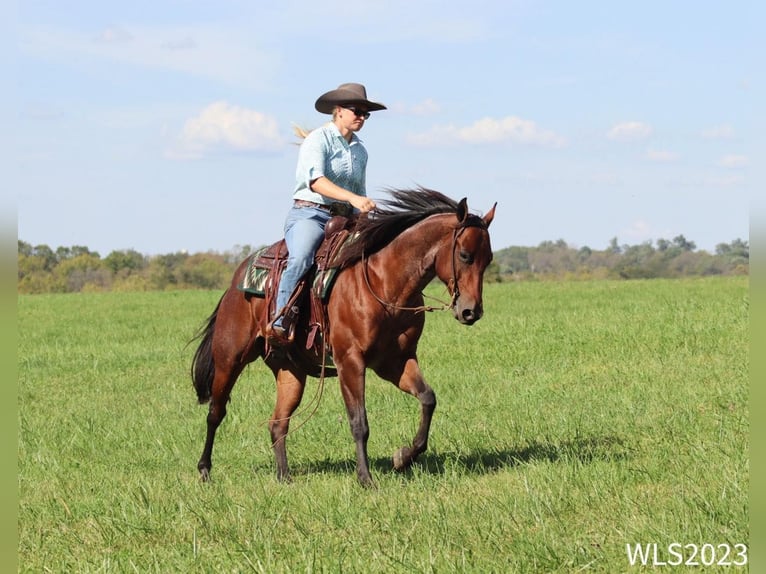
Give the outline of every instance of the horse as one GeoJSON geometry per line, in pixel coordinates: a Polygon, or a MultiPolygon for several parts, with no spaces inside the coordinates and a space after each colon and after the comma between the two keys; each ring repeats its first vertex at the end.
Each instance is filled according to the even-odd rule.
{"type": "MultiPolygon", "coordinates": [[[[436,191],[420,187],[413,189],[389,189],[390,198],[380,201],[374,213],[358,217],[353,228],[355,239],[340,254],[339,270],[325,307],[329,327],[326,335],[345,406],[356,452],[356,474],[361,486],[374,486],[367,454],[369,428],[365,404],[365,373],[368,368],[403,391],[417,398],[420,404],[420,423],[411,445],[399,448],[393,455],[393,467],[397,472],[408,468],[427,448],[431,422],[437,403],[435,393],[426,382],[418,364],[417,345],[425,324],[423,289],[437,276],[446,286],[451,298],[449,307],[458,323],[471,326],[483,316],[483,275],[493,256],[488,229],[493,219],[497,203],[483,216],[469,212],[466,197],[458,202],[436,191]]],[[[210,480],[213,446],[217,430],[226,415],[230,395],[237,379],[247,364],[262,357],[276,379],[276,404],[268,425],[279,481],[291,481],[285,441],[293,414],[301,402],[309,374],[306,368],[286,354],[270,349],[264,334],[270,318],[266,300],[242,292],[238,287],[246,270],[247,258],[235,271],[231,284],[195,337],[201,341],[193,356],[191,373],[199,404],[208,404],[206,441],[197,467],[203,482],[210,480]]],[[[297,336],[293,346],[305,341],[305,332],[297,336]]]]}

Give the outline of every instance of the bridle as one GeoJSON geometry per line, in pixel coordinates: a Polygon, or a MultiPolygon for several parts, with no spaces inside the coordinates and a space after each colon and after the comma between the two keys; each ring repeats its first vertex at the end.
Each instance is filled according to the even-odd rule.
{"type": "MultiPolygon", "coordinates": [[[[475,227],[486,230],[488,227],[482,218],[474,215],[469,215],[461,224],[454,228],[453,233],[451,251],[452,276],[447,284],[448,290],[451,295],[451,299],[449,303],[443,302],[438,306],[421,305],[412,307],[400,306],[384,300],[374,292],[369,279],[368,260],[362,252],[363,273],[366,285],[371,295],[382,305],[389,310],[394,311],[408,311],[416,313],[423,312],[441,311],[454,309],[460,296],[457,272],[456,259],[457,246],[459,238],[466,229],[470,227],[475,227]]],[[[423,294],[424,298],[438,299],[423,294]]]]}

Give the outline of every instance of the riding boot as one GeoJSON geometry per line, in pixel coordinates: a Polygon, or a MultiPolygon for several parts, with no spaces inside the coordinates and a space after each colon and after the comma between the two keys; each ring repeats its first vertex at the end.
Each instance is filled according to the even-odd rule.
{"type": "Polygon", "coordinates": [[[295,335],[295,326],[297,322],[299,309],[295,304],[284,309],[267,328],[266,337],[270,345],[280,347],[288,345],[294,341],[295,335]]]}

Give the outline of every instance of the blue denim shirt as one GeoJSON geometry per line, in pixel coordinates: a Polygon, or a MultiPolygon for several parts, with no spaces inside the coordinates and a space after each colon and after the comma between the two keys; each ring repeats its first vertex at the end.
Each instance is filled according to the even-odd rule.
{"type": "Polygon", "coordinates": [[[366,149],[356,134],[352,134],[352,138],[350,143],[345,140],[335,124],[329,123],[310,132],[301,145],[296,171],[296,183],[293,199],[300,199],[322,204],[329,204],[333,201],[313,191],[309,187],[311,181],[324,176],[337,185],[360,196],[366,196],[366,168],[368,156],[366,149]]]}

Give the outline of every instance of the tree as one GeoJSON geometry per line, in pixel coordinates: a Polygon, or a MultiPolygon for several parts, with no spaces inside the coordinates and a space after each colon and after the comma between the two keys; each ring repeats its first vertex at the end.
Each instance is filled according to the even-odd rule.
{"type": "Polygon", "coordinates": [[[673,239],[673,245],[677,247],[683,251],[694,251],[696,248],[696,244],[692,241],[688,241],[683,235],[679,235],[673,239]]]}
{"type": "Polygon", "coordinates": [[[748,272],[749,264],[749,243],[738,238],[728,244],[722,243],[717,245],[715,251],[717,259],[721,260],[725,271],[734,274],[744,274],[748,272]]]}
{"type": "Polygon", "coordinates": [[[500,271],[500,267],[496,261],[492,261],[487,267],[485,271],[484,278],[484,283],[499,283],[503,281],[502,273],[501,275],[500,271]]]}
{"type": "Polygon", "coordinates": [[[578,251],[578,257],[581,262],[584,262],[588,260],[591,256],[593,252],[591,248],[587,246],[582,246],[578,251]]]}
{"type": "Polygon", "coordinates": [[[113,273],[117,274],[124,269],[130,272],[142,269],[146,267],[146,258],[141,254],[136,251],[131,249],[131,250],[112,251],[104,260],[105,264],[113,273]]]}
{"type": "Polygon", "coordinates": [[[108,288],[111,282],[111,274],[106,269],[103,261],[96,255],[89,252],[79,254],[63,261],[57,266],[54,275],[60,278],[66,284],[68,292],[80,292],[87,286],[101,290],[108,288]]]}
{"type": "Polygon", "coordinates": [[[183,263],[189,256],[186,252],[177,252],[173,254],[159,255],[151,258],[147,267],[150,283],[154,289],[164,290],[170,287],[177,288],[181,286],[180,273],[180,269],[183,263]]]}
{"type": "Polygon", "coordinates": [[[56,256],[58,261],[60,262],[71,257],[71,250],[69,247],[59,246],[56,250],[56,256]]]}
{"type": "Polygon", "coordinates": [[[32,255],[40,259],[43,263],[43,268],[48,271],[52,270],[59,261],[55,253],[48,245],[42,244],[34,247],[33,250],[32,255]]]}
{"type": "Polygon", "coordinates": [[[224,258],[227,264],[228,263],[237,265],[247,258],[251,254],[256,251],[250,244],[246,244],[244,245],[235,245],[233,249],[224,253],[224,258]]]}
{"type": "Polygon", "coordinates": [[[178,268],[178,275],[180,284],[185,287],[191,287],[207,289],[216,289],[224,287],[229,281],[231,277],[231,269],[226,263],[223,256],[210,253],[205,254],[196,254],[191,256],[182,263],[178,268]]]}
{"type": "Polygon", "coordinates": [[[717,245],[715,251],[717,255],[722,256],[728,259],[732,259],[749,260],[749,243],[738,238],[728,244],[722,243],[717,245]]]}
{"type": "Polygon", "coordinates": [[[504,274],[513,274],[528,271],[530,268],[528,257],[529,248],[513,246],[502,250],[495,254],[494,261],[498,263],[499,273],[504,274]]]}
{"type": "Polygon", "coordinates": [[[30,257],[33,255],[33,250],[32,246],[28,243],[18,239],[18,248],[17,252],[19,256],[23,256],[30,257]]]}

